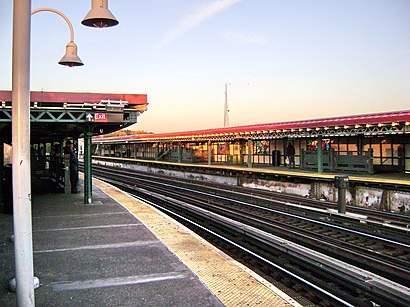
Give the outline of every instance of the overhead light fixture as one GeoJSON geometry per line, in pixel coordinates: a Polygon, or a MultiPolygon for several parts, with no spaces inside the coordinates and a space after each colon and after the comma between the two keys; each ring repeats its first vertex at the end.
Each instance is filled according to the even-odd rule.
{"type": "Polygon", "coordinates": [[[66,53],[63,57],[58,63],[61,65],[63,65],[71,67],[78,66],[82,66],[84,65],[77,53],[77,46],[74,42],[74,30],[72,25],[70,21],[67,16],[66,16],[61,12],[55,9],[51,8],[43,7],[44,8],[39,8],[32,11],[30,15],[33,15],[39,12],[43,12],[46,11],[54,13],[62,17],[66,22],[69,27],[70,33],[70,38],[69,42],[66,46],[66,53]]]}
{"type": "Polygon", "coordinates": [[[100,28],[111,27],[117,25],[119,22],[109,10],[108,7],[108,0],[92,0],[92,8],[83,20],[82,24],[86,26],[100,28]]]}
{"type": "Polygon", "coordinates": [[[63,57],[58,63],[61,65],[70,66],[68,67],[82,66],[84,65],[77,53],[77,45],[72,41],[66,45],[66,53],[63,57]]]}

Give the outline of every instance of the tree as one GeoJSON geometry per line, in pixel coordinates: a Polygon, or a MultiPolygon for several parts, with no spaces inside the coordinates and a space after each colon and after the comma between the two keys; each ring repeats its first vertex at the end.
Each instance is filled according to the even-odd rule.
{"type": "Polygon", "coordinates": [[[116,131],[108,134],[103,135],[102,137],[117,137],[131,135],[149,134],[153,132],[142,131],[144,130],[142,130],[136,131],[127,129],[123,129],[123,130],[116,131]]]}

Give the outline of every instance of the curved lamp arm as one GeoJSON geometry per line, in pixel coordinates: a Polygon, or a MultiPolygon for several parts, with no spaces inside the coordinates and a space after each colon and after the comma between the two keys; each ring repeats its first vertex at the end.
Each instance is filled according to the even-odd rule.
{"type": "Polygon", "coordinates": [[[61,12],[55,9],[49,8],[39,8],[32,11],[31,14],[32,15],[42,11],[47,11],[55,13],[61,16],[67,23],[69,27],[70,31],[70,40],[68,44],[66,46],[66,53],[63,57],[59,62],[59,64],[71,67],[76,66],[80,66],[84,65],[81,60],[77,54],[77,46],[74,42],[74,32],[73,27],[71,23],[67,17],[61,12]]]}
{"type": "Polygon", "coordinates": [[[31,13],[31,15],[33,15],[39,12],[44,11],[49,11],[57,14],[61,16],[67,23],[69,27],[70,31],[70,42],[73,42],[74,40],[74,32],[73,27],[69,19],[61,12],[55,9],[51,8],[40,8],[33,10],[31,13]]]}

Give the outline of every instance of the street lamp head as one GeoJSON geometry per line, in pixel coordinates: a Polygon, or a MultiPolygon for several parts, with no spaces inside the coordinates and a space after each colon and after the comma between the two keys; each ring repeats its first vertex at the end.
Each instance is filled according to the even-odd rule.
{"type": "Polygon", "coordinates": [[[108,7],[108,0],[92,0],[92,8],[83,20],[82,24],[86,26],[93,27],[102,28],[114,26],[118,24],[119,22],[109,10],[108,7]]]}
{"type": "Polygon", "coordinates": [[[71,67],[84,65],[83,63],[77,54],[77,46],[74,42],[70,41],[66,46],[66,53],[63,57],[59,62],[60,65],[63,65],[71,67]]]}

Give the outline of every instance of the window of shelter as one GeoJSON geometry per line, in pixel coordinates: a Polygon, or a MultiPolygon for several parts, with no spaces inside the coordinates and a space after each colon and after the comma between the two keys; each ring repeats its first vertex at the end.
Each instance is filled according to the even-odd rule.
{"type": "Polygon", "coordinates": [[[355,156],[358,152],[358,138],[356,137],[349,137],[351,138],[347,138],[347,150],[348,154],[355,154],[355,156]]]}
{"type": "Polygon", "coordinates": [[[385,138],[381,140],[381,154],[382,164],[388,165],[392,165],[393,163],[393,158],[392,160],[393,154],[393,149],[392,144],[390,139],[385,138]]]}
{"type": "Polygon", "coordinates": [[[393,156],[392,154],[393,161],[393,165],[399,165],[399,158],[403,158],[403,152],[404,154],[403,147],[401,144],[392,144],[392,150],[393,156]]]}

